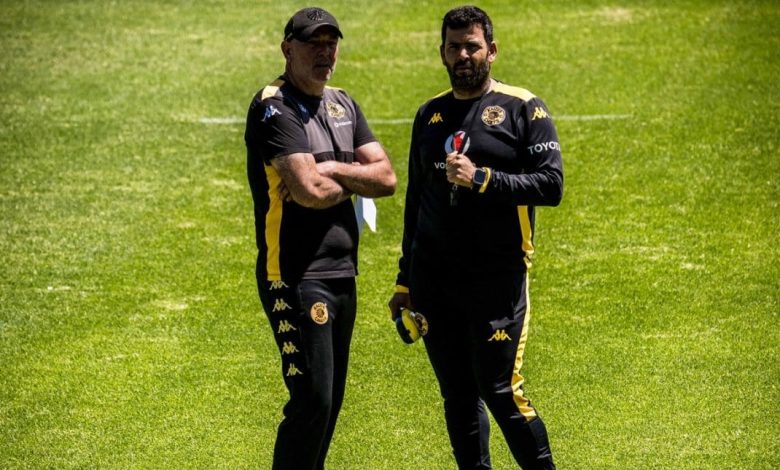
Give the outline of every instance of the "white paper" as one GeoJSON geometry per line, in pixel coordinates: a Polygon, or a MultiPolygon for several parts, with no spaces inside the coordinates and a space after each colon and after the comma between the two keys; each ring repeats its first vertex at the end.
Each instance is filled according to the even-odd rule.
{"type": "Polygon", "coordinates": [[[373,199],[357,196],[355,203],[355,210],[359,231],[362,231],[364,223],[367,225],[372,232],[376,232],[376,218],[377,210],[373,199]]]}

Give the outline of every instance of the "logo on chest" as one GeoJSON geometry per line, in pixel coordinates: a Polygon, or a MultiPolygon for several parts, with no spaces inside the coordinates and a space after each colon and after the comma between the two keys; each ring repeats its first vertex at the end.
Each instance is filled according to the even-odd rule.
{"type": "Polygon", "coordinates": [[[482,121],[489,126],[493,126],[501,124],[505,120],[506,114],[505,110],[500,106],[487,106],[484,110],[481,116],[482,121]]]}
{"type": "Polygon", "coordinates": [[[341,105],[337,103],[330,101],[326,101],[325,106],[328,116],[335,119],[339,119],[343,118],[346,114],[346,109],[341,105]]]}
{"type": "Polygon", "coordinates": [[[467,132],[460,130],[451,135],[446,139],[444,147],[445,153],[449,154],[453,152],[457,152],[463,154],[468,151],[470,144],[470,139],[466,133],[467,132]]]}
{"type": "Polygon", "coordinates": [[[341,104],[330,101],[325,102],[325,108],[327,113],[329,117],[337,121],[334,122],[333,123],[334,128],[337,128],[353,124],[351,120],[343,121],[338,121],[346,117],[346,109],[341,104]]]}
{"type": "Polygon", "coordinates": [[[440,123],[444,121],[440,113],[438,112],[437,112],[433,114],[428,122],[428,125],[440,123]]]}

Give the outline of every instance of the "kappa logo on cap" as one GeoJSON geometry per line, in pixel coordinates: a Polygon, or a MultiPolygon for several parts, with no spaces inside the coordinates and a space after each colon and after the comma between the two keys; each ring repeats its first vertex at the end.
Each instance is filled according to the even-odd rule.
{"type": "Polygon", "coordinates": [[[323,10],[313,8],[306,12],[306,14],[307,18],[312,21],[319,21],[323,19],[324,18],[324,14],[323,10]]]}
{"type": "Polygon", "coordinates": [[[335,29],[337,36],[341,38],[343,37],[336,19],[328,12],[320,8],[314,7],[298,10],[288,22],[284,29],[285,41],[289,41],[294,38],[303,41],[308,41],[315,30],[322,26],[330,26],[335,29]]]}

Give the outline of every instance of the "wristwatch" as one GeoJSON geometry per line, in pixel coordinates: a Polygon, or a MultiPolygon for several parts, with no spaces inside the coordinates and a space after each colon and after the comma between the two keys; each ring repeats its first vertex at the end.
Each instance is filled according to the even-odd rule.
{"type": "Polygon", "coordinates": [[[481,168],[477,168],[474,173],[472,177],[472,188],[481,191],[479,192],[484,192],[484,187],[488,177],[488,171],[490,171],[483,167],[481,168]]]}

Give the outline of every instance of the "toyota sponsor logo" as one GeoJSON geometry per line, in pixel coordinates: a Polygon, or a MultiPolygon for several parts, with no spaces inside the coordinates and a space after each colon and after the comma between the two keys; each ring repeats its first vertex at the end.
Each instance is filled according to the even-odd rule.
{"type": "Polygon", "coordinates": [[[560,151],[560,144],[555,141],[549,141],[551,142],[538,143],[527,147],[528,151],[532,155],[544,152],[551,150],[556,150],[560,151]]]}

